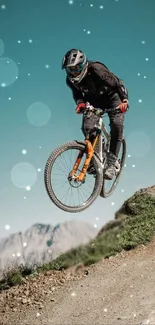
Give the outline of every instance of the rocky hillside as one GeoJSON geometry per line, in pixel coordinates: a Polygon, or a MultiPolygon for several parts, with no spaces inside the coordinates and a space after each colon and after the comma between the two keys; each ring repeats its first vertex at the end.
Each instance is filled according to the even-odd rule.
{"type": "MultiPolygon", "coordinates": [[[[148,218],[148,222],[149,224],[149,215],[151,214],[155,215],[155,186],[150,186],[150,187],[142,189],[138,191],[131,197],[125,201],[118,211],[116,211],[115,215],[114,220],[109,221],[107,224],[102,227],[97,235],[97,237],[102,235],[108,232],[109,230],[114,232],[118,229],[122,229],[128,225],[132,223],[133,223],[134,226],[138,217],[139,221],[140,221],[142,216],[146,216],[148,218]]],[[[150,221],[151,222],[152,217],[150,221]]]]}
{"type": "Polygon", "coordinates": [[[2,270],[7,265],[12,265],[15,263],[29,264],[30,265],[46,263],[56,258],[61,254],[82,244],[86,244],[87,243],[96,236],[97,232],[95,228],[90,224],[80,221],[73,221],[75,220],[54,226],[50,225],[36,224],[31,227],[23,233],[19,233],[13,234],[8,237],[1,240],[0,243],[0,264],[2,270]]]}
{"type": "Polygon", "coordinates": [[[35,270],[21,269],[11,270],[0,283],[0,307],[1,325],[26,325],[30,324],[37,325],[43,324],[45,325],[68,324],[77,325],[90,323],[94,325],[103,324],[111,325],[111,320],[117,325],[123,325],[127,324],[138,325],[155,325],[155,253],[155,186],[154,186],[135,193],[132,197],[125,201],[121,208],[115,213],[115,219],[104,226],[94,239],[85,245],[82,245],[63,254],[54,260],[35,270]]]}
{"type": "MultiPolygon", "coordinates": [[[[76,221],[74,221],[60,225],[54,228],[50,226],[36,225],[27,231],[22,241],[27,241],[27,246],[25,247],[24,254],[25,260],[29,262],[30,268],[25,272],[24,268],[16,270],[13,269],[13,263],[11,266],[13,270],[10,274],[5,276],[4,281],[0,282],[0,288],[2,289],[9,285],[10,286],[22,281],[24,275],[28,273],[48,271],[49,270],[63,270],[78,264],[81,263],[87,266],[97,262],[103,258],[107,258],[120,252],[123,250],[130,250],[141,244],[145,244],[151,240],[155,233],[155,185],[146,189],[142,189],[134,194],[132,197],[125,201],[121,208],[116,212],[114,220],[112,220],[102,227],[99,233],[90,225],[76,221]],[[31,267],[34,263],[34,255],[35,257],[36,268],[31,267]],[[33,263],[30,265],[30,261],[33,263]]],[[[9,252],[13,253],[15,249],[15,240],[13,241],[14,236],[18,238],[18,244],[19,242],[19,235],[14,235],[6,240],[1,247],[8,253],[9,252]]],[[[3,249],[0,255],[4,257],[5,254],[2,255],[3,249]]]]}

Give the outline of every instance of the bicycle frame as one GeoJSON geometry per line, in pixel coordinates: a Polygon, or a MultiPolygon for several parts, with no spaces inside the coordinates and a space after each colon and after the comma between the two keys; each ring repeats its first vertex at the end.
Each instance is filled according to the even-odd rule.
{"type": "Polygon", "coordinates": [[[98,155],[101,163],[102,162],[103,164],[103,139],[105,138],[107,142],[107,147],[108,147],[110,140],[110,134],[109,134],[105,125],[103,121],[102,117],[100,117],[99,122],[99,126],[98,130],[100,130],[101,131],[99,135],[98,141],[99,145],[99,151],[98,155]]]}
{"type": "MultiPolygon", "coordinates": [[[[94,154],[94,150],[97,143],[98,141],[99,147],[99,152],[97,155],[100,161],[102,167],[103,169],[103,138],[105,137],[107,141],[107,146],[109,145],[110,139],[110,135],[107,130],[102,118],[102,116],[100,116],[98,123],[99,124],[94,126],[96,126],[97,134],[92,144],[89,140],[89,135],[85,140],[85,142],[87,146],[87,156],[85,160],[84,164],[80,173],[78,176],[75,176],[76,173],[82,159],[84,152],[82,151],[80,151],[70,174],[71,178],[77,181],[84,181],[85,175],[89,166],[91,160],[94,154]]],[[[98,111],[102,111],[99,109],[97,109],[92,106],[88,104],[87,103],[88,112],[92,110],[98,111]]]]}

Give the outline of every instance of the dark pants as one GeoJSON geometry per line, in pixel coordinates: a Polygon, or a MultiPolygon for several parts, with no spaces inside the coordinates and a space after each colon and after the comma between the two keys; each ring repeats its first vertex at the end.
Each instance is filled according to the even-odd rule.
{"type": "MultiPolygon", "coordinates": [[[[117,112],[113,111],[108,113],[108,114],[110,121],[110,125],[109,123],[110,129],[111,138],[110,147],[110,152],[114,154],[117,158],[120,150],[124,127],[124,114],[121,112],[117,112]]],[[[82,131],[85,136],[89,134],[90,135],[95,136],[95,129],[94,127],[98,120],[97,116],[92,115],[89,119],[85,116],[83,116],[82,127],[82,131]]],[[[101,103],[100,102],[100,107],[98,102],[95,106],[94,101],[93,104],[90,102],[93,106],[104,110],[106,108],[114,108],[118,106],[121,102],[121,101],[118,96],[114,96],[106,105],[101,103]]]]}

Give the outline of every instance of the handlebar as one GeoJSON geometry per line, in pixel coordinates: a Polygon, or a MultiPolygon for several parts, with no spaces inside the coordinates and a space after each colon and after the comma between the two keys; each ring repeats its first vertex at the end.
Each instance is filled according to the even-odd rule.
{"type": "Polygon", "coordinates": [[[106,113],[113,111],[120,111],[120,108],[118,107],[108,108],[103,110],[99,108],[96,108],[91,105],[88,103],[86,103],[86,107],[85,111],[88,112],[92,112],[96,115],[101,117],[106,113]]]}

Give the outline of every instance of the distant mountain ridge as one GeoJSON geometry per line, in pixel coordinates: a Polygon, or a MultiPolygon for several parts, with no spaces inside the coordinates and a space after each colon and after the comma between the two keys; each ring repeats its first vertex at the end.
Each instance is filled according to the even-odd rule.
{"type": "Polygon", "coordinates": [[[37,223],[35,224],[24,232],[16,233],[12,234],[9,236],[0,240],[0,270],[4,269],[5,265],[11,265],[17,262],[22,264],[28,263],[31,265],[37,263],[45,263],[59,256],[60,254],[65,252],[82,244],[86,244],[87,243],[96,236],[98,231],[91,224],[81,221],[75,220],[56,225],[55,227],[49,224],[45,224],[37,223]]]}

